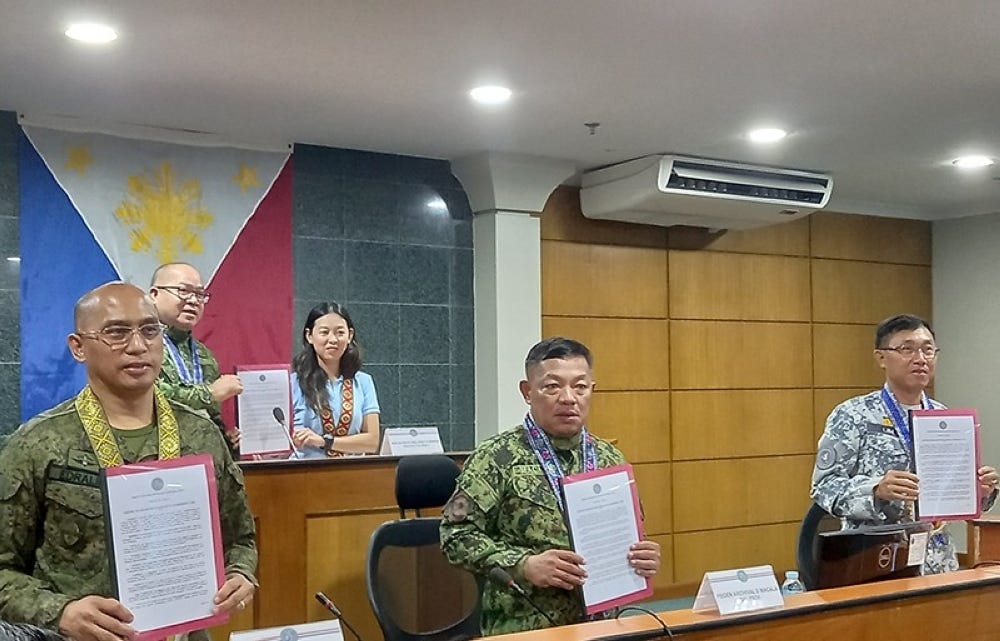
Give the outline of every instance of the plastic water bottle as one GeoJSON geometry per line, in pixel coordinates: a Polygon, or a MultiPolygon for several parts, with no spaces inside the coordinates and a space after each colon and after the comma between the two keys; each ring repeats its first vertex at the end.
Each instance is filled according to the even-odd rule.
{"type": "Polygon", "coordinates": [[[791,570],[786,572],[784,581],[781,586],[781,593],[785,596],[802,593],[806,591],[804,586],[799,578],[799,574],[796,570],[791,570]]]}

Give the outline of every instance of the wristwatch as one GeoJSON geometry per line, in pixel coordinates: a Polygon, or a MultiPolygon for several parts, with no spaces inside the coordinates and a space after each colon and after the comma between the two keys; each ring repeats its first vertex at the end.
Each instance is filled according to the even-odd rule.
{"type": "Polygon", "coordinates": [[[327,433],[323,435],[324,445],[323,449],[327,456],[331,455],[334,442],[334,435],[327,433]]]}

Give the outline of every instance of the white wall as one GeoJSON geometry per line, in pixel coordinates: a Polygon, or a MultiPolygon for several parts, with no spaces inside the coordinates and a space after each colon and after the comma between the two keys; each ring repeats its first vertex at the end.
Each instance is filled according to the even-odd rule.
{"type": "MultiPolygon", "coordinates": [[[[1000,215],[992,214],[952,220],[936,221],[933,225],[932,289],[933,293],[933,325],[942,351],[936,369],[935,397],[951,407],[972,407],[977,409],[982,426],[982,462],[1000,468],[1000,215]]],[[[964,538],[959,538],[960,549],[964,550],[964,538]]]]}

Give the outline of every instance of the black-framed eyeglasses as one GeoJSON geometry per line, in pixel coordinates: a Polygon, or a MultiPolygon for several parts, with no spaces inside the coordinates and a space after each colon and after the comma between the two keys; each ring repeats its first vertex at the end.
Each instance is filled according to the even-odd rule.
{"type": "Polygon", "coordinates": [[[163,329],[161,323],[149,323],[137,327],[125,326],[109,326],[100,330],[86,331],[76,331],[77,335],[82,337],[101,341],[113,350],[123,349],[130,343],[134,335],[138,334],[147,345],[162,335],[163,329]]]}
{"type": "Polygon", "coordinates": [[[926,359],[931,360],[937,357],[941,350],[935,346],[931,345],[926,345],[919,347],[909,345],[891,346],[877,348],[881,351],[892,351],[905,358],[912,359],[918,352],[923,355],[926,359]]]}
{"type": "Polygon", "coordinates": [[[203,304],[208,302],[211,298],[211,294],[204,290],[190,289],[183,286],[154,286],[155,289],[160,289],[165,290],[182,300],[188,301],[193,300],[203,304]]]}

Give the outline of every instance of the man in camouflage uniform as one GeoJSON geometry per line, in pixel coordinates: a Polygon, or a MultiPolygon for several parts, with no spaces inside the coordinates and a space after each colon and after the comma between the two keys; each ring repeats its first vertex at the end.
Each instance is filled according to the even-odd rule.
{"type": "Polygon", "coordinates": [[[220,413],[221,403],[241,393],[243,384],[235,374],[220,375],[218,362],[209,348],[192,336],[191,332],[201,318],[210,295],[205,291],[199,272],[189,263],[168,263],[157,268],[152,276],[150,290],[161,321],[166,326],[164,358],[158,385],[167,397],[185,404],[194,409],[205,411],[229,440],[232,454],[238,458],[239,430],[227,430],[220,413]]]}
{"type": "MultiPolygon", "coordinates": [[[[906,412],[913,409],[941,409],[943,405],[927,397],[924,390],[932,384],[938,350],[933,331],[923,319],[909,315],[898,315],[882,321],[876,331],[874,356],[887,377],[883,389],[847,400],[836,407],[829,416],[819,444],[812,481],[811,498],[830,513],[841,518],[845,527],[902,523],[914,521],[913,501],[918,497],[919,480],[912,470],[906,412]]],[[[957,570],[958,564],[954,545],[947,530],[940,525],[929,539],[923,572],[929,574],[957,570]]],[[[994,467],[984,466],[978,470],[983,509],[989,509],[996,500],[998,477],[994,467]]]]}
{"type": "MultiPolygon", "coordinates": [[[[112,596],[99,475],[101,467],[202,453],[211,454],[214,463],[226,578],[214,599],[218,613],[243,608],[254,596],[257,555],[253,520],[247,504],[242,477],[216,427],[203,414],[166,398],[155,386],[162,359],[162,333],[154,304],[139,288],[121,283],[108,283],[88,293],[78,301],[75,314],[76,331],[67,338],[73,357],[86,365],[88,384],[79,396],[38,415],[15,431],[0,455],[0,618],[52,628],[77,641],[118,641],[135,637],[130,611],[112,596]]],[[[205,631],[190,633],[193,640],[208,639],[205,631]]]]}
{"type": "MultiPolygon", "coordinates": [[[[496,567],[505,568],[528,595],[558,626],[583,620],[582,602],[575,590],[586,581],[585,560],[571,550],[559,499],[553,488],[559,476],[622,464],[625,458],[614,446],[588,433],[585,426],[594,385],[591,353],[582,343],[564,338],[549,338],[530,349],[525,364],[526,379],[520,382],[520,391],[530,408],[523,424],[485,441],[470,455],[457,482],[457,488],[445,509],[441,527],[441,548],[450,562],[483,576],[496,567]],[[556,465],[544,468],[541,460],[554,460],[556,465]]],[[[505,587],[487,583],[483,592],[482,633],[490,635],[542,628],[552,625],[527,600],[505,587]]],[[[659,568],[660,552],[657,542],[645,540],[632,545],[628,560],[639,576],[652,577],[659,568]]]]}

